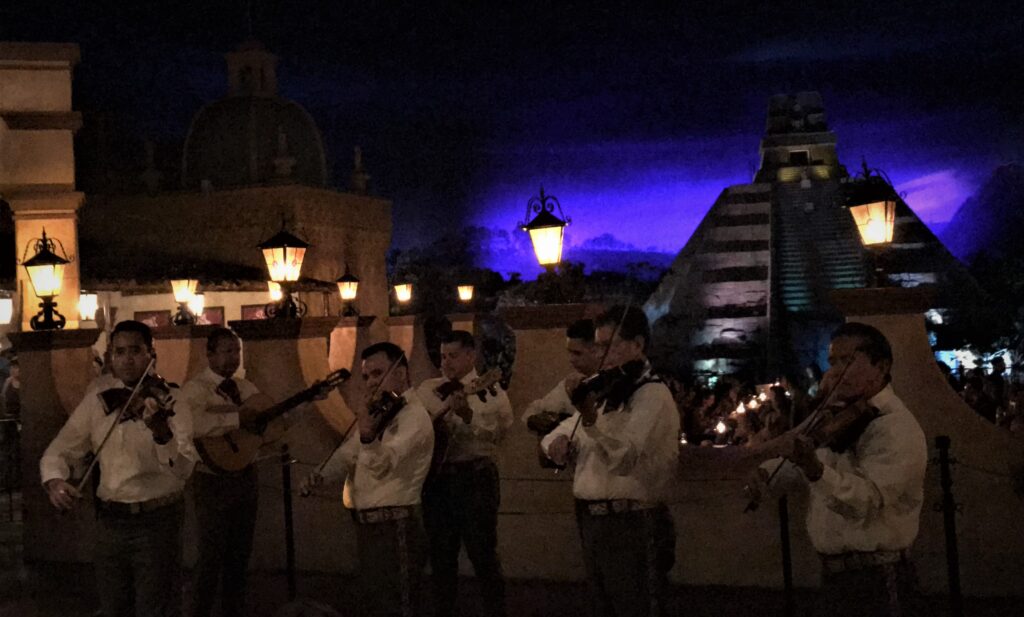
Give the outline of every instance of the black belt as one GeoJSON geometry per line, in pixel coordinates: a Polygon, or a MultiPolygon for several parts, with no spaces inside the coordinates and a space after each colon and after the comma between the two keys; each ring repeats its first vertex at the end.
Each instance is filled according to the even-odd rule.
{"type": "Polygon", "coordinates": [[[575,502],[591,516],[603,516],[628,512],[647,510],[657,508],[658,504],[628,499],[590,500],[578,500],[575,502]]]}
{"type": "Polygon", "coordinates": [[[901,562],[909,560],[909,552],[905,550],[861,552],[847,552],[839,554],[819,554],[825,571],[833,574],[846,571],[857,570],[901,562]]]}
{"type": "Polygon", "coordinates": [[[178,492],[172,494],[150,500],[139,502],[124,502],[96,500],[97,509],[104,514],[120,517],[128,517],[150,512],[166,507],[180,503],[183,497],[182,492],[178,492]]]}
{"type": "Polygon", "coordinates": [[[352,518],[358,524],[374,524],[411,518],[418,512],[418,506],[387,506],[358,510],[351,510],[352,518]]]}

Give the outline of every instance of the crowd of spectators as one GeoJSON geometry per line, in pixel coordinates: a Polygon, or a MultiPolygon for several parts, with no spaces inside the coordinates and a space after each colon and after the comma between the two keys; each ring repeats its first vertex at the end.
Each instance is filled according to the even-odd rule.
{"type": "Polygon", "coordinates": [[[963,399],[968,406],[987,421],[1014,432],[1024,432],[1024,384],[1008,381],[1005,360],[1000,356],[992,360],[988,371],[981,367],[953,372],[948,365],[941,362],[937,363],[950,385],[963,399]]]}

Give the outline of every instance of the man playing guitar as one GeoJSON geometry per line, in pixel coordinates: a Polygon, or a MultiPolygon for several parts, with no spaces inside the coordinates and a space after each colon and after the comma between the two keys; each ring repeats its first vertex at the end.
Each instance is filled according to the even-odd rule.
{"type": "MultiPolygon", "coordinates": [[[[256,467],[251,457],[236,466],[217,465],[206,451],[202,462],[197,464],[192,483],[198,527],[199,545],[192,615],[206,617],[212,613],[219,581],[222,585],[221,614],[227,617],[239,617],[245,614],[246,575],[253,542],[258,503],[258,480],[256,467]]],[[[207,337],[208,367],[182,386],[180,397],[192,411],[193,432],[201,451],[203,440],[217,437],[229,441],[233,432],[242,429],[261,437],[265,427],[260,411],[272,407],[272,401],[247,380],[236,376],[241,360],[241,343],[236,334],[227,328],[216,328],[207,337]]],[[[313,391],[307,398],[322,398],[327,393],[313,391]]]]}
{"type": "Polygon", "coordinates": [[[467,392],[477,381],[475,340],[470,332],[455,330],[443,338],[440,348],[442,377],[424,381],[417,390],[431,416],[445,423],[451,436],[444,462],[424,489],[424,514],[430,541],[430,555],[437,616],[453,615],[457,592],[459,551],[463,542],[480,584],[485,614],[496,617],[504,616],[504,582],[497,550],[497,518],[500,495],[499,475],[494,459],[495,451],[514,421],[509,399],[502,389],[467,392]]]}

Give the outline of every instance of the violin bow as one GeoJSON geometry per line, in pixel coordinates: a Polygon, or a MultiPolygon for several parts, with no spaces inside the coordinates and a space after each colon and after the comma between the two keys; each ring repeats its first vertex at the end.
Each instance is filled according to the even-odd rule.
{"type": "MultiPolygon", "coordinates": [[[[336,449],[332,451],[317,465],[315,473],[320,474],[329,461],[345,442],[358,422],[356,417],[346,430],[342,437],[341,443],[336,449]]],[[[405,357],[404,350],[391,364],[370,396],[368,400],[371,400],[379,393],[384,382],[405,357]]]]}
{"type": "MultiPolygon", "coordinates": [[[[850,362],[843,368],[835,385],[828,393],[822,401],[811,413],[802,425],[801,429],[795,434],[800,435],[807,434],[816,427],[822,416],[823,412],[834,400],[843,382],[848,371],[854,363],[850,362]]],[[[779,472],[787,460],[783,457],[776,466],[765,481],[766,486],[770,487],[772,482],[779,472]]],[[[751,500],[743,512],[753,511],[757,508],[758,500],[751,500]]]]}
{"type": "Polygon", "coordinates": [[[114,421],[109,428],[100,444],[95,451],[93,459],[83,476],[76,487],[76,490],[80,493],[91,474],[99,459],[100,454],[111,436],[114,429],[120,422],[122,417],[140,391],[145,378],[153,368],[157,359],[154,356],[149,362],[143,374],[134,387],[127,401],[116,414],[114,421]]]}

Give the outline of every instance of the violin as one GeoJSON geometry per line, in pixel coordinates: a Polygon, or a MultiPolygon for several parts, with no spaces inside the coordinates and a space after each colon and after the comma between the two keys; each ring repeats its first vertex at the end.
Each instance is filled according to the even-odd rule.
{"type": "Polygon", "coordinates": [[[645,361],[637,359],[619,366],[602,370],[581,381],[571,394],[570,399],[573,405],[578,408],[590,397],[596,405],[604,405],[604,414],[619,408],[646,382],[641,379],[645,371],[645,361]]]}
{"type": "Polygon", "coordinates": [[[119,413],[118,423],[142,419],[146,426],[153,434],[154,441],[163,446],[173,438],[173,433],[167,420],[176,414],[173,409],[174,401],[173,390],[176,386],[157,374],[146,373],[134,389],[138,391],[133,395],[133,391],[126,388],[112,388],[104,391],[99,394],[107,415],[119,413]],[[147,416],[147,410],[153,411],[147,416]]]}
{"type": "Polygon", "coordinates": [[[384,432],[396,416],[406,406],[406,401],[404,397],[397,393],[389,391],[381,391],[368,405],[368,413],[376,420],[375,427],[375,439],[381,440],[384,432]]]}

